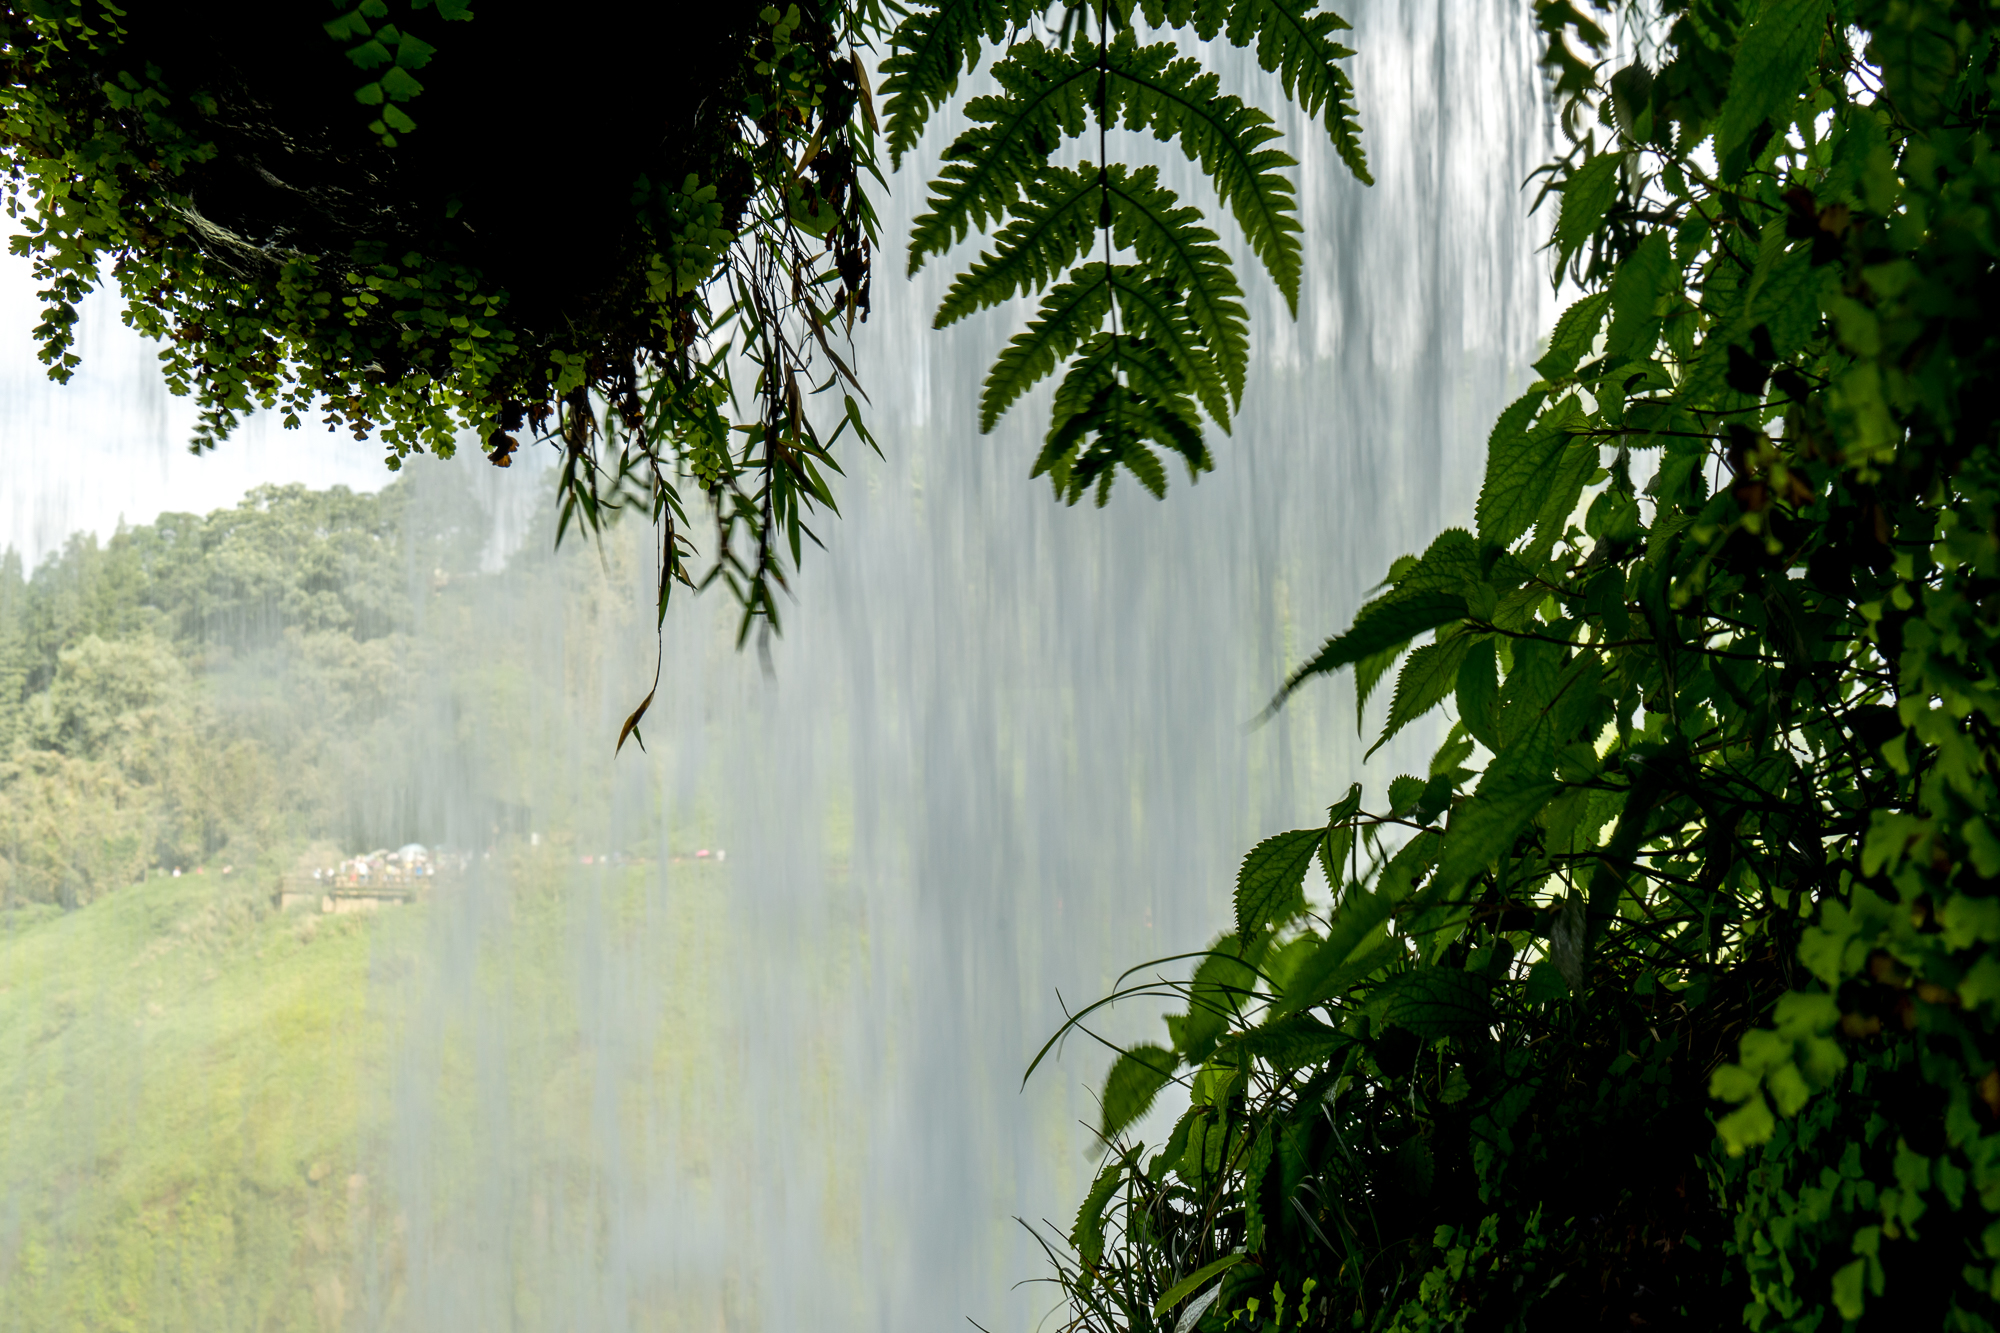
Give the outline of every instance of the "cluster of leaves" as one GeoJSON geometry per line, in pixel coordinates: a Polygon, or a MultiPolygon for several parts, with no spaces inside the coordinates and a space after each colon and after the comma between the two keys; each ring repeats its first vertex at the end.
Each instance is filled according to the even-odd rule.
{"type": "Polygon", "coordinates": [[[464,524],[420,550],[404,533],[408,486],[396,485],[375,496],[289,486],[257,488],[237,507],[209,515],[167,514],[151,525],[121,530],[102,545],[81,534],[29,574],[12,551],[0,563],[0,907],[38,901],[74,908],[132,882],[154,866],[193,868],[211,859],[245,865],[292,834],[338,832],[339,804],[321,784],[331,754],[354,742],[379,755],[403,718],[398,698],[420,666],[406,648],[413,617],[408,562],[417,557],[454,568],[477,560],[479,532],[464,524]],[[266,686],[236,690],[222,707],[204,677],[236,663],[266,686]]]}
{"type": "Polygon", "coordinates": [[[1439,706],[1457,714],[1426,775],[1397,777],[1371,813],[1358,786],[1316,827],[1265,840],[1242,863],[1234,929],[1201,954],[1189,981],[1142,980],[1107,997],[1173,996],[1168,1043],[1124,1049],[1106,1080],[1101,1131],[1111,1153],[1064,1246],[1049,1245],[1074,1328],[2000,1328],[2000,495],[1995,411],[2000,18],[1989,5],[1938,0],[1671,0],[1651,63],[1585,65],[1563,42],[1605,49],[1603,27],[1564,2],[1538,6],[1575,150],[1550,168],[1556,264],[1584,293],[1556,324],[1536,382],[1493,428],[1476,522],[1393,564],[1383,590],[1286,685],[1352,666],[1362,699],[1400,662],[1383,738],[1439,706]],[[1149,1149],[1127,1133],[1171,1082],[1190,1099],[1164,1144],[1149,1149]]]}
{"type": "MultiPolygon", "coordinates": [[[[676,585],[726,584],[742,606],[742,630],[778,623],[778,597],[831,493],[838,443],[850,430],[869,447],[854,376],[833,345],[866,316],[875,224],[862,179],[875,173],[876,121],[862,52],[887,37],[885,129],[897,162],[989,45],[1005,45],[995,95],[976,99],[912,240],[913,270],[979,229],[996,240],[950,290],[940,325],[1023,293],[1043,293],[1042,309],[996,364],[982,404],[983,427],[1067,360],[1038,472],[1072,503],[1094,486],[1101,504],[1120,464],[1162,494],[1161,446],[1196,473],[1210,466],[1202,416],[1227,429],[1240,403],[1249,353],[1241,289],[1217,235],[1151,171],[1110,161],[1111,131],[1149,132],[1199,163],[1259,260],[1295,304],[1302,259],[1293,190],[1269,115],[1229,94],[1173,41],[1142,41],[1140,27],[1250,48],[1366,180],[1336,16],[1305,0],[1113,0],[1061,4],[959,0],[886,10],[873,0],[811,0],[688,18],[725,32],[718,67],[693,69],[674,130],[629,127],[645,146],[617,155],[564,206],[583,218],[583,196],[631,199],[613,227],[566,238],[591,278],[535,300],[527,290],[563,268],[540,248],[479,240],[518,194],[469,210],[449,179],[472,169],[436,125],[484,133],[485,64],[511,55],[544,21],[534,9],[476,19],[467,0],[336,0],[308,50],[228,48],[258,15],[215,10],[209,32],[100,0],[12,0],[0,5],[0,128],[9,214],[27,223],[14,243],[44,282],[43,357],[58,380],[74,370],[76,304],[111,273],[135,328],[161,341],[168,386],[200,404],[196,448],[211,446],[256,407],[381,436],[395,465],[415,449],[450,455],[458,430],[476,431],[495,465],[508,466],[527,425],[560,448],[561,533],[637,509],[660,528],[659,615],[676,585]],[[265,93],[329,58],[369,123],[316,104],[290,121],[265,93]],[[696,570],[685,499],[701,494],[716,524],[705,570],[696,570]],[[280,222],[211,214],[244,181],[280,222]],[[1060,145],[1095,131],[1097,161],[1051,162],[1060,145]],[[421,94],[430,142],[409,109],[421,94]]],[[[567,151],[569,130],[552,109],[537,141],[567,151]]],[[[514,155],[493,144],[473,174],[511,170],[514,155]]],[[[603,137],[627,117],[610,104],[588,133],[603,137]]]]}
{"type": "MultiPolygon", "coordinates": [[[[796,561],[805,514],[832,501],[825,478],[835,437],[859,420],[850,397],[826,437],[803,407],[806,394],[851,380],[831,338],[866,313],[873,219],[859,181],[872,167],[873,122],[860,46],[879,21],[867,4],[729,8],[703,19],[722,33],[727,59],[691,74],[688,123],[663,134],[612,109],[588,133],[635,139],[643,150],[611,164],[615,177],[574,182],[559,209],[578,218],[571,257],[485,240],[524,206],[517,189],[461,216],[463,172],[499,178],[528,147],[503,142],[515,123],[499,119],[492,144],[424,137],[405,107],[429,86],[427,119],[450,114],[476,134],[491,96],[488,61],[556,20],[535,8],[476,21],[465,0],[343,3],[294,50],[282,41],[251,58],[208,51],[264,31],[256,5],[239,32],[222,9],[198,32],[180,15],[123,10],[102,0],[25,0],[0,5],[0,185],[48,304],[37,334],[53,378],[73,372],[77,303],[109,276],[125,299],[127,323],[159,341],[168,386],[199,403],[196,449],[210,447],[257,407],[382,439],[392,468],[414,450],[450,455],[459,430],[475,431],[495,464],[508,466],[525,425],[561,447],[563,522],[593,525],[631,504],[662,526],[661,605],[676,582],[693,583],[682,491],[709,498],[719,527],[707,579],[729,583],[750,618],[774,614],[784,545],[796,561]],[[312,103],[289,122],[266,94],[309,77],[327,62],[373,123],[312,103]],[[537,304],[523,290],[573,268],[590,276],[537,304]],[[251,167],[267,181],[248,197],[237,185],[251,167]],[[606,191],[613,202],[609,227],[591,227],[606,191]],[[740,381],[755,410],[733,411],[740,381]]],[[[539,132],[556,147],[581,130],[544,108],[539,132]]]]}
{"type": "Polygon", "coordinates": [[[1201,426],[1203,413],[1226,431],[1241,401],[1248,361],[1247,321],[1232,263],[1198,209],[1181,201],[1151,167],[1135,170],[1111,160],[1110,131],[1150,133],[1198,164],[1261,263],[1295,311],[1303,255],[1287,157],[1268,113],[1220,90],[1220,80],[1173,40],[1143,41],[1138,26],[1248,47],[1307,113],[1320,118],[1344,162],[1364,182],[1369,179],[1342,61],[1354,53],[1333,40],[1346,21],[1308,0],[1098,0],[1059,8],[1017,0],[968,0],[915,8],[892,33],[884,73],[886,138],[896,163],[990,42],[1007,47],[991,71],[999,91],[967,102],[969,125],[954,141],[911,238],[910,272],[964,241],[971,229],[992,230],[994,244],[956,278],[934,318],[940,328],[1022,295],[1041,295],[1037,313],[999,356],[983,387],[980,429],[990,431],[1009,407],[1065,363],[1045,444],[1033,468],[1070,504],[1094,489],[1101,506],[1121,465],[1158,497],[1168,475],[1155,447],[1183,460],[1192,479],[1213,466],[1201,426]],[[1060,161],[1065,143],[1095,138],[1096,160],[1060,161]]]}

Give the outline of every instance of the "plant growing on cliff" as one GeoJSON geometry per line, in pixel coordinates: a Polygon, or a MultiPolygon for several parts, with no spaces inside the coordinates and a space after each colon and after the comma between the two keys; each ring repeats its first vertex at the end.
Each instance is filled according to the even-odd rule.
{"type": "Polygon", "coordinates": [[[866,180],[880,178],[870,56],[884,50],[880,132],[898,163],[990,46],[1000,92],[973,100],[910,244],[913,270],[979,230],[995,243],[960,275],[937,318],[941,325],[1023,293],[1043,304],[996,364],[982,406],[982,427],[1065,362],[1047,445],[1035,466],[1072,503],[1125,467],[1156,495],[1166,487],[1161,448],[1197,473],[1211,465],[1203,419],[1227,429],[1243,393],[1248,331],[1233,263],[1197,209],[1111,155],[1113,131],[1150,133],[1198,162],[1261,264],[1295,303],[1303,254],[1285,156],[1268,113],[1224,92],[1181,42],[1220,38],[1253,52],[1366,179],[1335,15],[1306,0],[951,0],[891,9],[866,0],[605,11],[588,78],[562,79],[537,64],[551,34],[582,34],[585,19],[541,5],[375,0],[271,12],[246,0],[182,11],[93,0],[14,0],[0,5],[0,180],[49,304],[38,333],[52,376],[71,373],[76,303],[108,277],[125,297],[127,322],[160,341],[168,385],[200,404],[196,447],[210,446],[255,407],[380,436],[394,465],[414,449],[447,454],[464,428],[504,467],[529,427],[560,446],[563,530],[636,508],[660,527],[660,615],[675,584],[726,583],[752,624],[778,621],[777,591],[798,562],[849,435],[868,443],[858,383],[838,348],[866,317],[877,236],[866,180]],[[700,567],[686,504],[704,498],[716,532],[700,567]]]}
{"type": "Polygon", "coordinates": [[[1379,595],[1293,675],[1282,694],[1351,668],[1362,700],[1394,674],[1383,738],[1442,706],[1456,719],[1425,774],[1398,777],[1365,806],[1359,784],[1316,826],[1265,840],[1242,863],[1234,923],[1183,981],[1144,980],[1107,998],[1173,995],[1167,1042],[1125,1050],[1107,1076],[1100,1130],[1112,1151],[1055,1260],[1074,1328],[1995,1328],[2000,1277],[2000,470],[1995,434],[1998,24],[1989,6],[1936,0],[1679,0],[1665,4],[1658,60],[1607,70],[1575,53],[1605,50],[1604,31],[1567,3],[1538,4],[1574,148],[1546,169],[1555,268],[1583,292],[1554,328],[1535,383],[1494,424],[1474,531],[1453,529],[1391,567],[1379,595]],[[1126,1133],[1171,1081],[1190,1099],[1164,1144],[1141,1145],[1126,1133]]]}

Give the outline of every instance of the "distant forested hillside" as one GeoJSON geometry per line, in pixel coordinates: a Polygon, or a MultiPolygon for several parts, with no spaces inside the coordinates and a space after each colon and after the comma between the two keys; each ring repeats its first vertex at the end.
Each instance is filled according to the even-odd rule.
{"type": "Polygon", "coordinates": [[[487,837],[522,817],[525,781],[450,744],[508,746],[491,728],[518,710],[490,706],[524,685],[516,653],[488,655],[493,629],[481,618],[483,570],[499,566],[490,514],[467,488],[432,481],[420,503],[411,503],[419,480],[409,476],[373,495],[293,486],[257,488],[236,507],[206,515],[172,514],[101,540],[82,534],[30,572],[12,551],[0,563],[0,904],[48,903],[72,908],[153,872],[271,869],[298,844],[325,838],[347,846],[487,837]]]}

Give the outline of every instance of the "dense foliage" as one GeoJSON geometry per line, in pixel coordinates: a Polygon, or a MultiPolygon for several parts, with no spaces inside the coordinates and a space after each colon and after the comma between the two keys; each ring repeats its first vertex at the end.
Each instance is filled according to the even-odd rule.
{"type": "Polygon", "coordinates": [[[414,449],[451,455],[457,430],[474,430],[493,462],[506,466],[526,426],[562,447],[565,519],[597,523],[608,508],[635,501],[662,526],[662,594],[686,573],[682,485],[709,494],[720,529],[713,575],[733,582],[749,613],[769,612],[775,541],[830,495],[819,469],[832,461],[801,396],[847,374],[829,336],[866,313],[873,218],[858,186],[873,151],[855,14],[836,6],[625,10],[591,54],[591,73],[547,97],[511,87],[492,71],[520,66],[556,21],[542,5],[486,5],[477,20],[464,0],[271,7],[246,1],[207,7],[197,22],[169,6],[116,6],[96,0],[31,0],[0,6],[0,127],[9,214],[27,223],[13,243],[44,283],[43,357],[59,380],[72,371],[76,302],[110,276],[136,329],[160,341],[168,385],[201,407],[196,447],[211,445],[255,407],[380,437],[394,467],[414,449]],[[750,359],[756,420],[734,428],[729,419],[731,353],[750,359]],[[662,49],[677,51],[683,76],[662,85],[655,64],[662,49]]]}
{"type": "Polygon", "coordinates": [[[422,706],[418,681],[436,673],[435,652],[413,634],[426,611],[437,621],[452,577],[479,569],[486,515],[436,494],[414,515],[407,482],[374,496],[287,486],[258,488],[237,507],[208,515],[172,514],[99,542],[82,534],[27,576],[12,552],[0,564],[0,907],[49,902],[73,909],[154,872],[265,868],[311,838],[331,838],[349,847],[465,833],[435,816],[415,819],[406,802],[370,799],[408,782],[411,720],[422,706]]]}
{"type": "Polygon", "coordinates": [[[621,11],[583,78],[547,98],[496,87],[491,70],[515,67],[552,21],[541,5],[377,0],[275,17],[247,0],[207,8],[197,24],[169,8],[89,0],[17,0],[0,6],[0,130],[9,214],[29,224],[13,244],[47,285],[42,354],[58,379],[72,372],[76,303],[110,273],[135,327],[161,340],[169,386],[198,400],[205,446],[257,406],[381,436],[395,465],[413,449],[450,454],[457,429],[474,430],[504,467],[525,424],[560,444],[564,527],[637,507],[661,527],[660,614],[675,584],[697,582],[684,497],[704,496],[717,526],[700,583],[725,582],[743,605],[743,629],[778,618],[776,592],[800,557],[847,432],[867,442],[857,382],[835,346],[866,316],[876,222],[864,178],[879,175],[868,53],[886,46],[883,124],[898,162],[990,45],[1001,93],[975,99],[911,244],[912,269],[982,229],[997,240],[961,277],[938,315],[940,325],[1022,293],[1046,293],[1041,310],[1002,356],[986,389],[982,427],[1065,361],[1047,447],[1035,465],[1071,503],[1124,465],[1157,495],[1166,486],[1161,447],[1198,472],[1210,466],[1202,414],[1227,429],[1242,392],[1249,345],[1240,288],[1215,233],[1157,177],[1110,161],[1112,130],[1148,132],[1198,162],[1262,264],[1295,303],[1303,257],[1291,185],[1270,116],[1221,89],[1171,37],[1222,38],[1253,51],[1366,179],[1334,15],[1305,0],[1113,0],[1077,5],[969,0],[891,8],[866,0],[621,11]],[[1095,158],[1060,161],[1074,139],[1094,141],[1095,158]],[[654,61],[675,50],[677,77],[662,85],[654,61]]]}
{"type": "Polygon", "coordinates": [[[1494,425],[1476,522],[1393,564],[1380,592],[1286,686],[1351,666],[1363,702],[1399,661],[1383,737],[1442,706],[1457,716],[1426,774],[1397,777],[1365,808],[1358,784],[1319,826],[1267,839],[1242,863],[1234,923],[1180,984],[1152,978],[1117,992],[1183,1000],[1165,1043],[1127,1048],[1107,1076],[1101,1129],[1112,1151],[1056,1261],[1075,1328],[1949,1328],[2000,1326],[2000,690],[2000,511],[1994,404],[2000,23],[1989,5],[1941,0],[1669,0],[1649,59],[1592,66],[1606,35],[1568,3],[1539,5],[1573,151],[1549,168],[1555,263],[1583,292],[1554,328],[1535,383],[1494,425]],[[1127,1133],[1172,1081],[1190,1098],[1163,1144],[1132,1142],[1127,1133]]]}

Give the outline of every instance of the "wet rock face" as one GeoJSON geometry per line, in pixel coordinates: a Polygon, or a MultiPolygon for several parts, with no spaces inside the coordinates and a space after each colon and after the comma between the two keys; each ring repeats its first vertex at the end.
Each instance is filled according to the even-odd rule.
{"type": "Polygon", "coordinates": [[[414,249],[467,262],[511,294],[510,314],[522,327],[586,321],[619,282],[634,241],[633,183],[639,175],[676,183],[692,171],[720,184],[737,208],[748,188],[715,168],[732,157],[743,71],[761,26],[756,3],[611,7],[481,2],[472,22],[443,22],[432,8],[409,15],[411,29],[437,50],[417,74],[424,92],[403,106],[418,127],[389,148],[367,127],[375,112],[355,101],[355,90],[370,80],[321,25],[339,12],[328,5],[221,0],[191,19],[177,5],[132,5],[121,65],[156,64],[178,97],[206,92],[216,105],[202,121],[220,151],[178,184],[192,199],[204,245],[216,258],[249,275],[291,251],[338,259],[377,244],[388,254],[414,249]]]}

